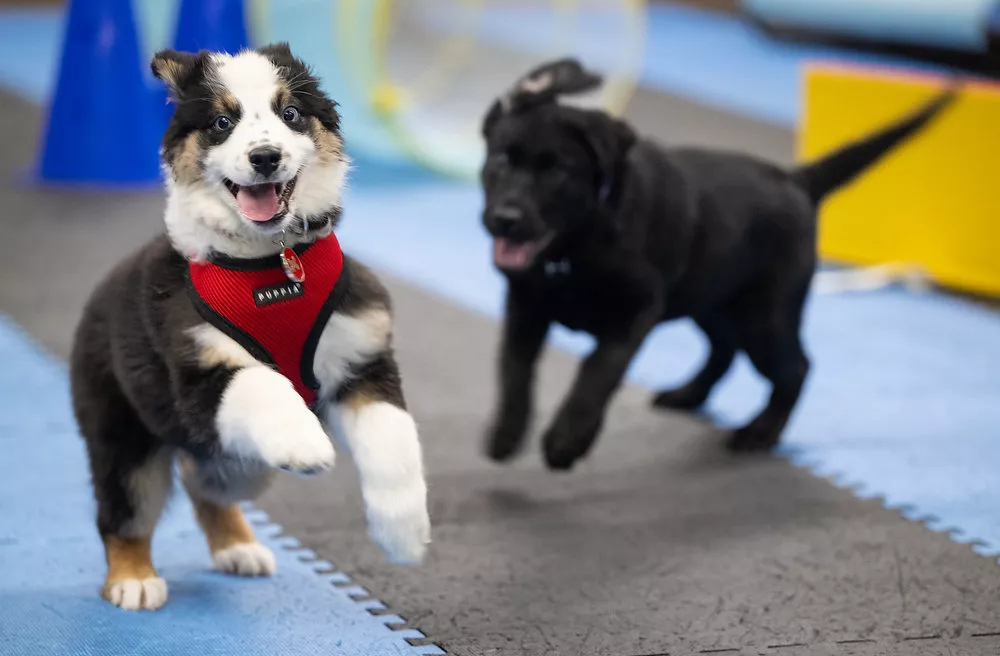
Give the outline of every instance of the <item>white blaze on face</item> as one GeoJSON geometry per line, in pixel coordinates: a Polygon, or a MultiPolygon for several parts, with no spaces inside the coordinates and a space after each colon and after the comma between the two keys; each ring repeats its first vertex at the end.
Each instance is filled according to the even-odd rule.
{"type": "Polygon", "coordinates": [[[248,186],[261,182],[250,163],[250,151],[268,146],[281,152],[281,163],[271,178],[277,182],[286,182],[292,179],[300,169],[312,163],[316,156],[316,147],[310,135],[290,128],[281,117],[282,107],[275,107],[275,98],[284,83],[277,68],[267,57],[252,51],[244,51],[234,56],[221,54],[213,55],[217,78],[222,87],[221,92],[231,95],[239,105],[241,112],[228,138],[220,145],[209,149],[205,162],[207,171],[241,186],[248,186]]]}
{"type": "MultiPolygon", "coordinates": [[[[340,208],[347,162],[340,152],[331,152],[331,144],[340,144],[339,133],[324,134],[314,112],[327,99],[310,89],[305,99],[294,96],[295,86],[315,80],[302,67],[278,68],[268,56],[255,51],[244,51],[235,55],[213,54],[205,71],[204,86],[196,90],[199,101],[207,95],[218,112],[233,106],[225,135],[212,133],[217,116],[201,116],[194,129],[210,137],[179,151],[178,157],[188,157],[184,176],[168,176],[165,221],[173,245],[188,258],[199,259],[214,251],[237,257],[258,257],[276,253],[274,235],[301,220],[317,218],[340,208]],[[269,148],[281,154],[276,168],[267,176],[255,171],[249,156],[257,148],[269,148]],[[283,111],[290,105],[298,109],[298,121],[286,122],[283,111]],[[281,222],[271,221],[287,209],[281,222]],[[277,105],[278,97],[287,105],[277,105]]],[[[288,243],[297,243],[299,231],[291,231],[288,243]]]]}

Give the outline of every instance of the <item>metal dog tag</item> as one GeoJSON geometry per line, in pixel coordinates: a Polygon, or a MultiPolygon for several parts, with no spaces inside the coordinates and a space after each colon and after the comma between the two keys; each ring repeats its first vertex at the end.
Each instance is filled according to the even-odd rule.
{"type": "Polygon", "coordinates": [[[297,283],[302,283],[305,278],[304,268],[301,261],[297,255],[291,248],[286,247],[280,252],[280,257],[283,270],[287,278],[291,281],[297,283]]]}

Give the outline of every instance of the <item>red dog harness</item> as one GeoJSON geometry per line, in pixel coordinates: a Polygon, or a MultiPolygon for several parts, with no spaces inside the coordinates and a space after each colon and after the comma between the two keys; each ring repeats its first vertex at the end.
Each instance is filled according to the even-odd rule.
{"type": "Polygon", "coordinates": [[[204,319],[240,344],[256,358],[277,368],[278,372],[287,377],[308,405],[314,406],[320,385],[314,374],[313,363],[318,341],[346,286],[343,255],[337,238],[332,234],[322,239],[295,247],[293,256],[287,249],[282,254],[258,259],[238,259],[215,255],[203,262],[189,262],[189,291],[196,307],[204,319]]]}

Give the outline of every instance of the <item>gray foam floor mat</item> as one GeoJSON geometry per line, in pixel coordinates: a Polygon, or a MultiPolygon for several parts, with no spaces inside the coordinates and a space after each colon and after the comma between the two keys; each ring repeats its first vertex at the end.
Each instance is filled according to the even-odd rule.
{"type": "MultiPolygon", "coordinates": [[[[396,302],[398,347],[409,401],[424,436],[436,540],[428,564],[420,569],[390,567],[367,538],[354,473],[344,457],[333,474],[314,480],[282,479],[259,503],[290,534],[340,568],[450,653],[468,656],[519,654],[601,656],[705,653],[782,654],[1000,654],[1000,572],[995,563],[870,501],[863,501],[778,459],[733,460],[721,451],[721,434],[696,420],[650,412],[645,391],[629,386],[620,393],[594,455],[569,476],[543,471],[535,448],[511,467],[495,467],[480,457],[480,438],[492,401],[497,326],[491,321],[448,304],[401,281],[388,280],[396,302]]],[[[0,175],[0,220],[6,236],[0,242],[0,307],[55,353],[65,357],[76,318],[92,286],[119,257],[160,229],[160,192],[110,196],[26,187],[17,178],[32,160],[39,112],[10,95],[0,95],[0,175]]],[[[676,134],[661,134],[665,140],[755,149],[754,139],[765,141],[755,152],[787,161],[791,135],[766,136],[775,129],[677,100],[642,94],[633,108],[638,122],[663,123],[662,112],[677,112],[676,134]]],[[[574,358],[550,351],[540,381],[538,422],[547,420],[574,373],[574,358]]]]}

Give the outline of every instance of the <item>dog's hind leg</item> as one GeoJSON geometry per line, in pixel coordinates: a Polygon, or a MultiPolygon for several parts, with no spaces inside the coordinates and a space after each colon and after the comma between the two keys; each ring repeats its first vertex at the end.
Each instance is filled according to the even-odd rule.
{"type": "Polygon", "coordinates": [[[695,321],[710,340],[710,353],[702,369],[686,384],[677,388],[659,392],[654,397],[652,403],[657,408],[679,410],[695,410],[705,402],[714,386],[730,368],[737,350],[736,341],[730,321],[722,316],[709,317],[695,321]]]}
{"type": "Polygon", "coordinates": [[[550,326],[549,318],[541,316],[539,309],[527,306],[518,300],[514,292],[509,292],[507,301],[503,339],[500,353],[499,400],[486,442],[486,453],[492,460],[503,461],[514,456],[522,447],[531,420],[533,385],[536,364],[550,326]]]}
{"type": "Polygon", "coordinates": [[[799,336],[802,307],[805,295],[804,290],[792,299],[769,311],[753,312],[742,325],[742,346],[757,370],[772,383],[772,390],[767,404],[763,411],[747,425],[735,431],[726,445],[733,451],[758,451],[769,450],[778,444],[782,432],[798,400],[810,366],[799,336]]]}
{"type": "Polygon", "coordinates": [[[172,487],[172,449],[155,441],[111,383],[78,409],[81,429],[87,440],[93,484],[97,506],[97,526],[105,548],[108,569],[102,595],[108,602],[127,610],[155,610],[167,601],[167,584],[157,573],[151,560],[151,539],[172,487]]]}
{"type": "Polygon", "coordinates": [[[274,475],[273,470],[251,463],[234,460],[200,463],[187,456],[180,456],[182,481],[193,503],[197,520],[206,536],[215,567],[221,572],[244,576],[269,576],[277,570],[273,552],[258,542],[236,501],[255,498],[267,488],[274,475]]]}

